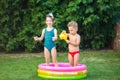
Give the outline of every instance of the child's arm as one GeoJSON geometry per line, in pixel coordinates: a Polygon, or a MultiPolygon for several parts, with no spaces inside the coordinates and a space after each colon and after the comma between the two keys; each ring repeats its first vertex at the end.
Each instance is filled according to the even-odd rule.
{"type": "Polygon", "coordinates": [[[44,36],[44,28],[42,31],[41,37],[36,36],[35,35],[34,40],[41,40],[39,41],[43,40],[44,36]]]}
{"type": "Polygon", "coordinates": [[[80,36],[78,34],[76,42],[70,42],[71,45],[75,46],[79,46],[80,42],[80,36]]]}
{"type": "Polygon", "coordinates": [[[43,40],[44,36],[45,29],[43,29],[42,31],[41,38],[40,36],[39,40],[43,40]]]}
{"type": "Polygon", "coordinates": [[[75,46],[79,46],[80,42],[80,36],[78,34],[76,42],[72,42],[68,40],[66,41],[67,43],[72,45],[75,46]]]}
{"type": "Polygon", "coordinates": [[[54,29],[54,37],[52,39],[53,41],[57,40],[57,31],[58,30],[54,29]]]}

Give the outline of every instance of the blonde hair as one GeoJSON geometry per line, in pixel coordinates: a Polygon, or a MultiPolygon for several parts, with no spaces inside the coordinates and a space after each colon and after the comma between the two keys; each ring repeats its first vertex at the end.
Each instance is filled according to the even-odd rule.
{"type": "Polygon", "coordinates": [[[70,21],[67,26],[69,27],[73,27],[74,28],[78,31],[78,26],[77,22],[73,21],[70,21]]]}

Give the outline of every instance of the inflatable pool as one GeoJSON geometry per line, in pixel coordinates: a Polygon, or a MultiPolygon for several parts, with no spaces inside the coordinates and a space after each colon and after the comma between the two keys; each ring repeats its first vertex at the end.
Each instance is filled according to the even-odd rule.
{"type": "Polygon", "coordinates": [[[47,79],[58,80],[78,80],[82,78],[85,78],[87,75],[87,70],[86,65],[82,64],[77,65],[79,66],[71,67],[69,63],[58,63],[58,67],[54,67],[54,64],[52,63],[51,62],[49,66],[47,66],[43,63],[44,64],[39,64],[38,67],[38,76],[41,78],[47,79]]]}

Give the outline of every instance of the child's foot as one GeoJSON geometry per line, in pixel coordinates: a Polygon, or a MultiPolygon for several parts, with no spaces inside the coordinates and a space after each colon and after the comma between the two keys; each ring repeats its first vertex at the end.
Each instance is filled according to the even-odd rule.
{"type": "Polygon", "coordinates": [[[58,65],[59,64],[55,63],[55,67],[58,67],[58,65]]]}

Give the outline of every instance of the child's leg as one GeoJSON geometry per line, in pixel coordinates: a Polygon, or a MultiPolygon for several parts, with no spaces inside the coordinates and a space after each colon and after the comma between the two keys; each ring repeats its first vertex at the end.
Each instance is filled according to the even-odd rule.
{"type": "Polygon", "coordinates": [[[57,65],[58,67],[57,60],[57,54],[56,47],[54,47],[54,49],[53,47],[51,51],[52,59],[52,60],[56,67],[57,65]]]}
{"type": "Polygon", "coordinates": [[[49,67],[50,57],[50,53],[47,48],[44,47],[44,54],[47,67],[48,65],[49,67]]]}
{"type": "Polygon", "coordinates": [[[80,54],[75,54],[74,57],[74,66],[77,66],[79,62],[79,58],[80,54]]]}
{"type": "Polygon", "coordinates": [[[70,55],[72,54],[68,54],[68,60],[71,66],[74,66],[74,60],[72,56],[70,55]]]}

